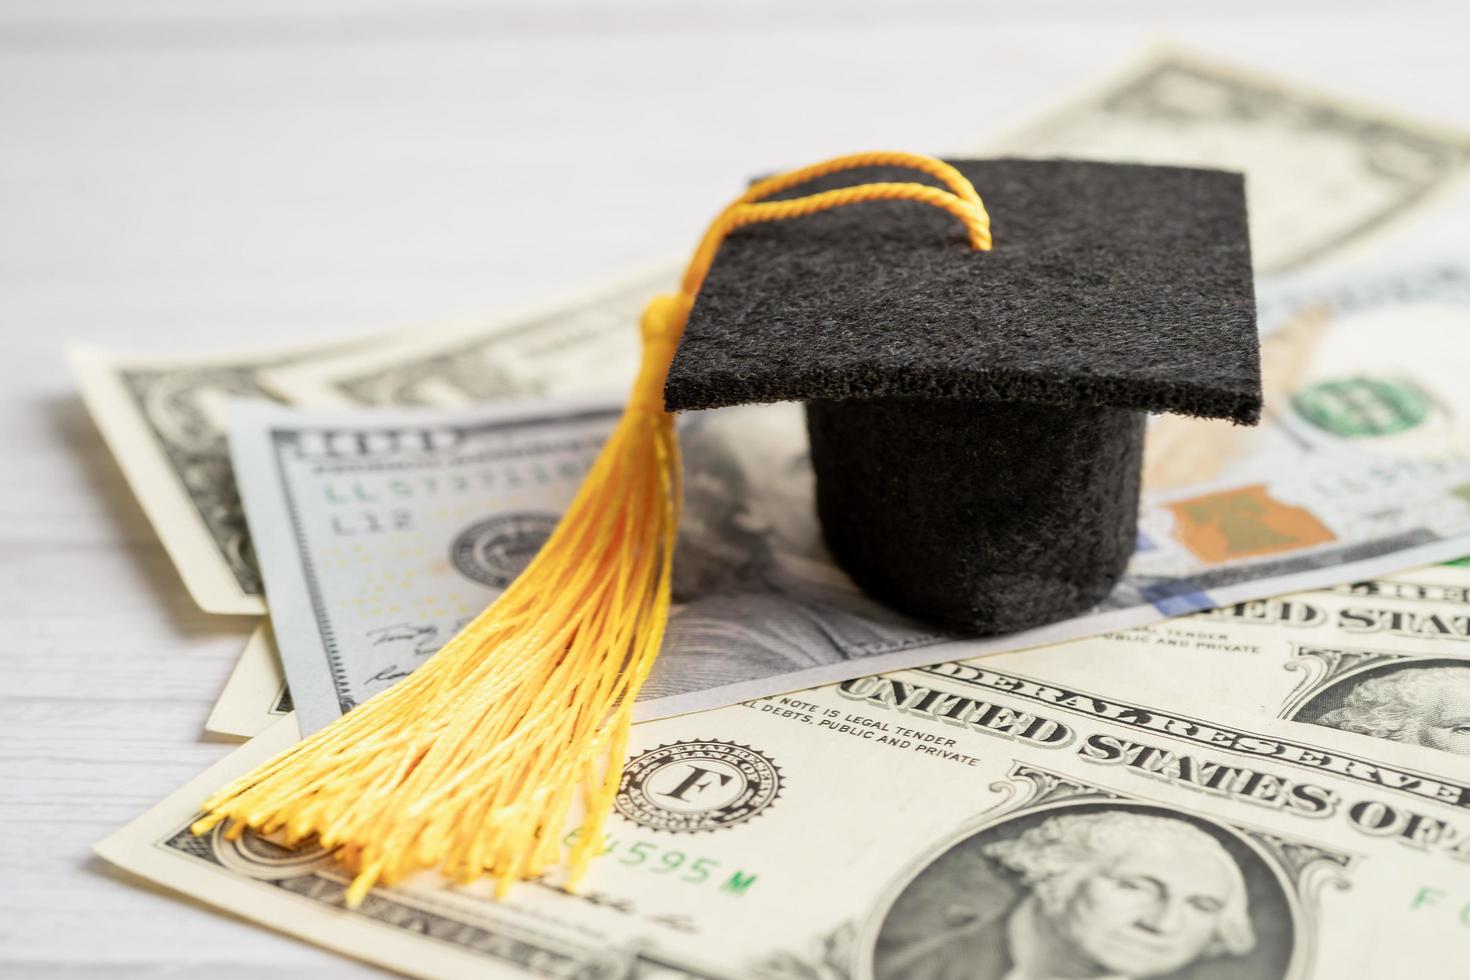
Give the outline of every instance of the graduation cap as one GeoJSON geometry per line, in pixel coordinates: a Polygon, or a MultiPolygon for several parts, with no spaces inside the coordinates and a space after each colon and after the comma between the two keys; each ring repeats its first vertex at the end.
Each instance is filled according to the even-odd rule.
{"type": "MultiPolygon", "coordinates": [[[[725,238],[698,294],[664,388],[668,409],[681,410],[789,400],[804,401],[816,479],[817,510],[828,546],[842,567],[874,597],[928,621],[968,633],[996,633],[1034,626],[1091,608],[1113,588],[1134,550],[1145,412],[1171,412],[1254,424],[1262,396],[1242,177],[1222,171],[1073,161],[949,161],[984,195],[998,230],[992,250],[965,249],[964,230],[945,213],[890,200],[741,229],[725,238]]],[[[778,196],[806,195],[858,181],[897,181],[902,170],[872,169],[802,183],[778,196]]]]}
{"type": "Polygon", "coordinates": [[[1144,411],[1172,411],[1253,422],[1261,404],[1241,179],[1207,171],[1058,162],[991,161],[951,165],[919,154],[879,153],[839,158],[761,181],[721,212],[694,253],[678,293],[653,298],[642,316],[643,360],[624,414],[546,545],[492,605],[408,677],[206,799],[193,831],[280,833],[287,842],[315,838],[355,875],[344,900],[355,907],[372,887],[432,867],[463,883],[491,874],[503,889],[566,859],[573,885],[595,854],[620,780],[634,699],[658,652],[670,609],[670,572],[682,493],[673,410],[790,399],[806,401],[822,526],[840,562],[874,595],[939,622],[981,632],[1013,628],[1061,616],[1104,595],[1132,553],[1144,411]],[[995,248],[977,186],[984,187],[1001,229],[995,248]],[[565,826],[581,805],[580,834],[564,855],[565,826]]]}

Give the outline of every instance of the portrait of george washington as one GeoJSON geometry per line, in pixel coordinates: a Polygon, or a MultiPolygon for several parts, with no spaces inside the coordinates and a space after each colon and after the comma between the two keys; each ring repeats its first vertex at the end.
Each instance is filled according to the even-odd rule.
{"type": "Polygon", "coordinates": [[[1470,664],[1441,660],[1380,666],[1333,683],[1311,699],[1297,713],[1294,720],[1459,755],[1470,755],[1470,664]]]}
{"type": "Polygon", "coordinates": [[[1291,953],[1290,919],[1284,894],[1261,859],[1221,830],[1206,830],[1204,821],[1151,807],[1107,804],[1060,808],[1020,817],[974,834],[945,851],[906,886],[880,926],[874,953],[874,977],[881,980],[1136,980],[1158,978],[1280,978],[1291,953]]]}

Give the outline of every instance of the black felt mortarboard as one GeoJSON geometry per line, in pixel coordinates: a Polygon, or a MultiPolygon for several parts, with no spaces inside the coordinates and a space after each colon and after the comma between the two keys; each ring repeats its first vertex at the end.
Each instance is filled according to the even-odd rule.
{"type": "MultiPolygon", "coordinates": [[[[983,196],[996,234],[992,251],[972,251],[949,215],[905,201],[876,202],[738,230],[724,240],[696,299],[664,388],[668,410],[792,400],[806,402],[820,521],[830,548],[843,568],[876,598],[937,623],[972,633],[1002,632],[1036,625],[1087,609],[1108,594],[1134,548],[1144,413],[1166,411],[1254,424],[1261,408],[1259,359],[1242,177],[1221,171],[1069,161],[951,161],[983,196]]],[[[873,169],[810,181],[774,200],[866,181],[913,180],[911,172],[873,169]]]]}

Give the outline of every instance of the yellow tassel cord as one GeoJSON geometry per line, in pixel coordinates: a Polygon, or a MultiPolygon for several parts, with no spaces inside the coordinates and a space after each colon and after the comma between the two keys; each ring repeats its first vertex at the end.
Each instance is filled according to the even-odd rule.
{"type": "Polygon", "coordinates": [[[751,223],[789,219],[863,201],[909,200],[941,208],[962,220],[977,251],[990,248],[989,220],[973,187],[955,168],[928,156],[879,152],[842,157],[761,181],[723,211],[702,238],[676,294],[655,297],[642,315],[642,365],[626,409],[569,508],[538,555],[498,600],[410,676],[216,793],[192,829],[201,835],[226,820],[232,838],[250,828],[294,842],[315,838],[355,874],[346,903],[355,908],[375,883],[390,884],[420,869],[436,868],[462,884],[488,874],[498,879],[500,895],[516,880],[540,875],[562,858],[563,837],[580,790],[584,808],[581,832],[567,857],[571,885],[587,870],[621,776],[633,702],[659,651],[669,612],[671,563],[682,496],[674,418],[663,409],[663,382],[695,297],[724,236],[751,223]],[[760,200],[825,174],[867,166],[901,166],[930,174],[949,189],[914,183],[869,183],[773,203],[760,200]]]}

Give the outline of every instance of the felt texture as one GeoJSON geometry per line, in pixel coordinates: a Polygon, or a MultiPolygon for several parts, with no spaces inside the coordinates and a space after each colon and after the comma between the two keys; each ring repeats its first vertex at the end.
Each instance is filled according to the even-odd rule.
{"type": "MultiPolygon", "coordinates": [[[[822,530],[837,561],[870,594],[905,612],[964,633],[987,634],[1022,629],[1082,612],[1108,595],[1134,549],[1145,411],[1170,411],[1253,424],[1261,409],[1260,369],[1242,178],[1208,170],[1066,161],[954,162],[975,185],[992,216],[995,248],[976,253],[953,216],[915,202],[874,202],[741,230],[723,242],[696,301],[666,381],[665,400],[671,411],[790,399],[805,401],[822,530]]],[[[873,168],[809,182],[787,196],[874,180],[928,180],[905,171],[873,168]]]]}
{"type": "Polygon", "coordinates": [[[979,635],[1013,631],[1085,611],[1106,596],[1122,574],[1134,549],[1145,415],[1127,410],[921,399],[867,399],[848,402],[812,401],[806,409],[816,481],[817,508],[828,547],[848,574],[871,595],[900,610],[960,632],[979,635]]]}
{"type": "MultiPolygon", "coordinates": [[[[672,411],[753,402],[902,396],[1130,408],[1255,422],[1261,405],[1258,348],[1242,177],[1211,170],[1069,161],[951,161],[973,182],[991,214],[995,245],[988,253],[969,249],[961,224],[945,212],[913,202],[872,202],[738,230],[723,243],[698,296],[666,382],[666,403],[672,411]]],[[[870,168],[808,182],[781,197],[876,180],[935,182],[910,170],[870,168]]]]}

